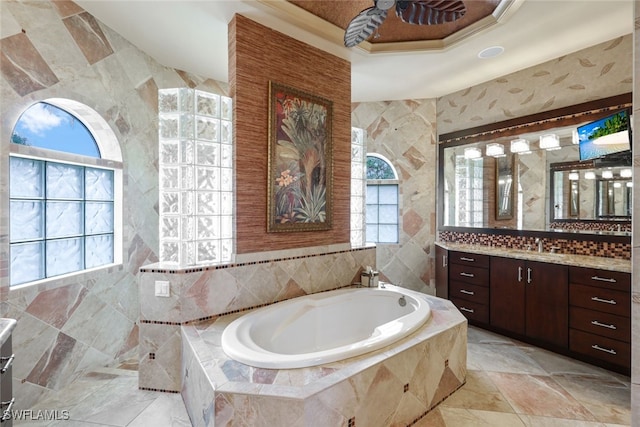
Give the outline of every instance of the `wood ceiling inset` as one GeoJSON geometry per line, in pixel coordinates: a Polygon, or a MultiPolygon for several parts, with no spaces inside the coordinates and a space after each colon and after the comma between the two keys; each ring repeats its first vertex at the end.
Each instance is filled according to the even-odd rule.
{"type": "MultiPolygon", "coordinates": [[[[501,0],[463,0],[467,9],[465,16],[453,22],[437,25],[414,25],[403,22],[396,16],[394,7],[390,10],[388,16],[378,29],[378,33],[368,39],[371,44],[419,41],[441,40],[471,25],[492,14],[501,0]]],[[[340,28],[345,29],[351,20],[361,11],[374,5],[373,0],[355,0],[351,1],[341,0],[287,0],[287,1],[324,20],[340,28]]]]}

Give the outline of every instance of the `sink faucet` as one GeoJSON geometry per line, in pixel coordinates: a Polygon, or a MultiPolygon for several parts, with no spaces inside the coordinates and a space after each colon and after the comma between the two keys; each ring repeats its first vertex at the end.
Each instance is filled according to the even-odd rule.
{"type": "Polygon", "coordinates": [[[537,249],[539,253],[542,253],[543,251],[543,239],[539,238],[537,238],[536,237],[535,242],[537,245],[537,249]]]}

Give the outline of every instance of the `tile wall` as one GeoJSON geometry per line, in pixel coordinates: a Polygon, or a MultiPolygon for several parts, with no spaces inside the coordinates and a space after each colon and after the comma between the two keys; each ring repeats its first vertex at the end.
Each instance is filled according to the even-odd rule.
{"type": "Polygon", "coordinates": [[[93,368],[137,360],[139,304],[136,277],[141,266],[158,261],[158,217],[157,92],[159,88],[192,87],[227,96],[228,85],[162,66],[71,1],[43,1],[30,2],[0,1],[0,54],[0,111],[0,243],[0,274],[1,316],[15,318],[18,322],[13,337],[16,359],[13,372],[15,397],[20,403],[18,409],[26,409],[93,368]],[[9,256],[8,235],[8,158],[10,135],[20,114],[33,103],[52,97],[72,99],[91,107],[106,120],[119,140],[123,158],[123,264],[67,278],[52,279],[33,286],[9,290],[8,265],[9,256]]]}
{"type": "Polygon", "coordinates": [[[351,116],[353,126],[365,129],[367,152],[381,154],[391,161],[399,176],[400,205],[399,244],[380,244],[377,248],[377,260],[378,268],[389,281],[425,293],[435,294],[435,282],[433,245],[436,233],[435,212],[436,178],[436,145],[435,125],[436,117],[435,100],[416,100],[353,103],[351,116]]]}

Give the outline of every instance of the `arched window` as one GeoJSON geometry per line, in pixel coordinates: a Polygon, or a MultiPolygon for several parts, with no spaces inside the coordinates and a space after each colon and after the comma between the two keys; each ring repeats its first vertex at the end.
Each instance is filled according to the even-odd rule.
{"type": "Polygon", "coordinates": [[[22,113],[12,132],[10,148],[9,192],[10,196],[10,284],[14,286],[121,262],[121,240],[122,160],[118,142],[108,125],[98,113],[84,105],[71,100],[55,98],[33,104],[22,113]]]}
{"type": "Polygon", "coordinates": [[[367,155],[367,181],[366,204],[366,242],[385,243],[398,243],[399,239],[399,191],[397,174],[391,162],[381,155],[371,153],[367,155]]]}

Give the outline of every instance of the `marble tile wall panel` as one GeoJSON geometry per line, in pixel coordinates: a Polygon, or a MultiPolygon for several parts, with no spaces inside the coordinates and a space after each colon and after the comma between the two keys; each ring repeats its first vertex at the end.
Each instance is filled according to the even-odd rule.
{"type": "Polygon", "coordinates": [[[558,58],[439,98],[437,102],[438,119],[437,121],[438,133],[442,134],[568,106],[611,96],[632,92],[633,84],[632,54],[633,50],[633,39],[630,34],[558,58]]]}
{"type": "Polygon", "coordinates": [[[182,388],[179,380],[180,366],[180,340],[176,338],[177,326],[253,307],[257,307],[294,297],[347,286],[359,279],[359,272],[368,265],[375,267],[375,246],[364,249],[358,249],[316,254],[257,262],[250,262],[216,268],[196,268],[192,271],[182,272],[155,272],[155,266],[145,266],[139,276],[140,326],[140,350],[139,355],[140,387],[147,389],[178,391],[182,388]],[[171,296],[167,298],[155,297],[155,284],[157,280],[170,281],[171,296]],[[155,358],[150,358],[149,353],[155,353],[155,358]]]}
{"type": "MultiPolygon", "coordinates": [[[[50,280],[33,286],[9,290],[8,197],[8,144],[0,144],[0,276],[1,316],[18,319],[18,325],[13,335],[16,360],[13,371],[15,396],[20,401],[21,409],[28,408],[88,370],[137,359],[139,351],[139,312],[137,275],[141,266],[157,262],[158,233],[157,228],[157,88],[176,87],[192,87],[228,96],[227,84],[162,66],[71,1],[1,2],[0,6],[2,25],[0,33],[0,140],[9,141],[13,127],[20,114],[34,102],[54,97],[69,98],[89,106],[101,115],[118,138],[124,163],[123,264],[71,277],[50,280]]],[[[161,364],[172,357],[179,364],[174,352],[161,350],[156,363],[161,364]]],[[[174,384],[175,380],[160,370],[158,377],[169,378],[163,382],[174,384]]],[[[148,354],[156,346],[147,344],[143,350],[148,354]]],[[[98,138],[106,131],[95,127],[98,138]]]]}
{"type": "Polygon", "coordinates": [[[432,250],[436,233],[435,214],[436,178],[436,117],[435,100],[378,101],[352,104],[352,126],[366,129],[366,140],[367,152],[381,154],[391,161],[399,176],[400,204],[400,217],[399,244],[381,244],[377,246],[377,266],[382,275],[390,281],[421,292],[435,294],[434,256],[432,250]]]}

